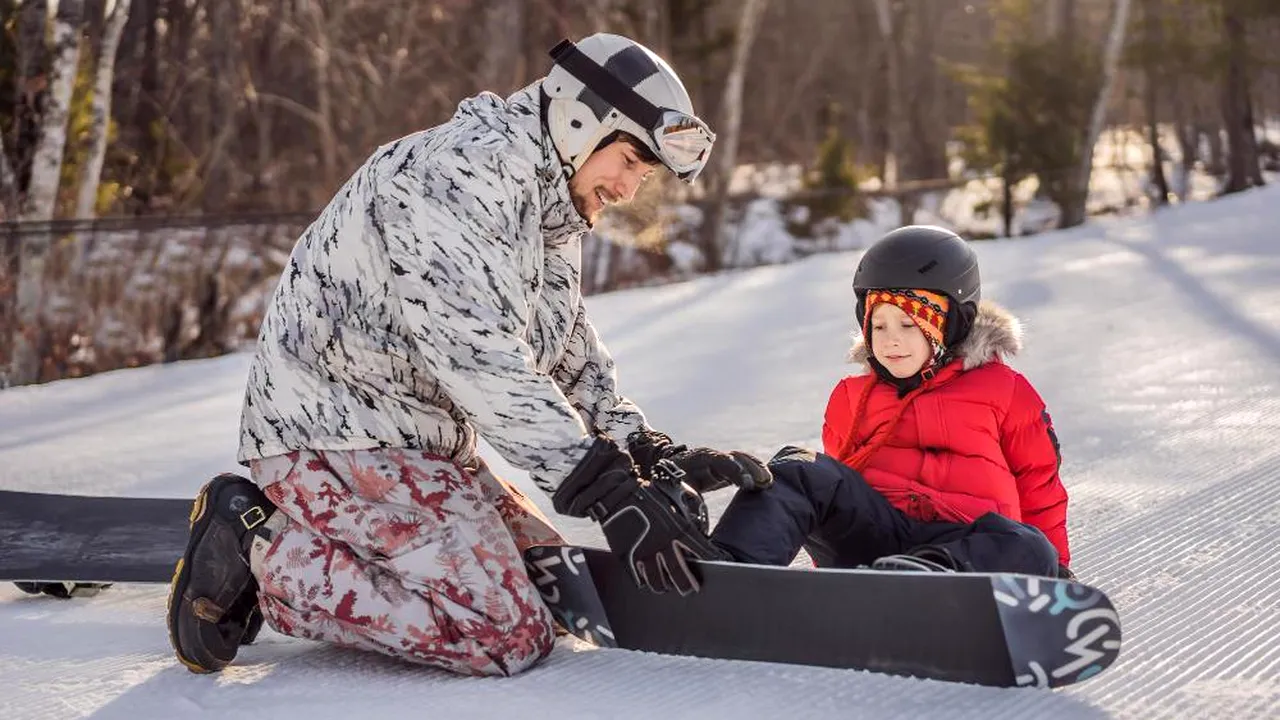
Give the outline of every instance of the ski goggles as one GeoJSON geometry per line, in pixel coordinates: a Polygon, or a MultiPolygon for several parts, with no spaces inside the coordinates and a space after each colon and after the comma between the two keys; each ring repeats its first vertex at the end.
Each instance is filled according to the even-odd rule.
{"type": "Polygon", "coordinates": [[[707,124],[694,115],[670,108],[658,107],[597,63],[566,39],[549,52],[554,61],[607,103],[648,132],[647,144],[662,163],[681,180],[691,184],[705,167],[716,137],[707,124]]]}

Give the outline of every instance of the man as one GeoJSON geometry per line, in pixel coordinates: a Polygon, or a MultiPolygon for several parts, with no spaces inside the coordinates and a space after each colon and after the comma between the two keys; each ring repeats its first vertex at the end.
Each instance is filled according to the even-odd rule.
{"type": "Polygon", "coordinates": [[[707,539],[698,489],[728,485],[764,487],[772,478],[754,457],[679,446],[649,428],[640,410],[617,392],[613,362],[585,314],[579,279],[580,239],[606,205],[628,201],[659,164],[691,183],[707,162],[715,136],[696,115],[680,79],[660,57],[627,38],[602,33],[552,50],[556,63],[548,76],[504,100],[488,92],[464,101],[449,122],[381,147],[358,169],[296,245],[264,320],[244,399],[239,457],[253,479],[223,474],[202,488],[193,508],[191,539],[170,591],[168,625],[178,658],[196,673],[220,670],[255,636],[263,619],[284,634],[368,649],[468,674],[507,675],[524,670],[551,650],[553,621],[523,567],[521,552],[531,545],[561,540],[526,498],[489,472],[475,448],[480,436],[551,495],[557,512],[600,521],[608,543],[641,586],[684,593],[698,590],[687,557],[724,558],[707,539]]]}

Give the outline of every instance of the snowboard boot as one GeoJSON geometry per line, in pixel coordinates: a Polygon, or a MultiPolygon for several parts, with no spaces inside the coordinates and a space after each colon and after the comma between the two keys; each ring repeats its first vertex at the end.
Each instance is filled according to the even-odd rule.
{"type": "Polygon", "coordinates": [[[949,552],[941,548],[924,546],[905,553],[886,556],[876,559],[872,564],[872,568],[877,570],[894,571],[938,572],[954,573],[960,568],[949,552]]]}
{"type": "Polygon", "coordinates": [[[221,670],[233,660],[240,645],[253,642],[263,623],[258,605],[258,584],[250,569],[249,550],[256,537],[270,540],[265,525],[276,509],[252,481],[234,474],[221,474],[205,485],[197,495],[191,513],[189,541],[184,555],[176,567],[168,602],[168,626],[170,638],[178,659],[193,672],[208,673],[221,670]]]}

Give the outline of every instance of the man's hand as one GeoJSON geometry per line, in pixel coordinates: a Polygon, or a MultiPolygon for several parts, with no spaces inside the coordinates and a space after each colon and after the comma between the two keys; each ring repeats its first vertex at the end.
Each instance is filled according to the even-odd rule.
{"type": "MultiPolygon", "coordinates": [[[[605,438],[598,438],[587,454],[553,494],[553,505],[557,512],[575,517],[591,517],[600,523],[610,549],[626,565],[639,586],[661,594],[672,588],[681,595],[699,591],[700,583],[688,559],[726,559],[727,555],[714,546],[705,535],[705,505],[701,522],[695,515],[694,503],[683,497],[683,489],[657,485],[641,479],[629,455],[605,438]]],[[[702,498],[689,489],[699,502],[702,498]]]]}
{"type": "Polygon", "coordinates": [[[628,438],[628,449],[644,479],[656,479],[655,472],[662,474],[661,465],[669,473],[673,464],[681,474],[679,481],[686,483],[700,494],[731,486],[735,486],[747,491],[758,491],[769,487],[773,481],[772,474],[764,463],[749,454],[737,451],[723,452],[707,448],[689,448],[684,445],[676,445],[666,434],[650,430],[633,432],[628,438]]]}

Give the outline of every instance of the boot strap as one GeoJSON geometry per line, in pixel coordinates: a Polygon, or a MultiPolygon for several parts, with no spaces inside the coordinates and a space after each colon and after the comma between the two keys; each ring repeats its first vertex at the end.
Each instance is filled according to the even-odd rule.
{"type": "Polygon", "coordinates": [[[256,590],[248,590],[239,594],[229,608],[225,609],[207,597],[198,597],[191,602],[193,612],[198,618],[204,621],[216,624],[221,624],[230,618],[243,629],[252,610],[258,603],[258,598],[256,590]]]}

